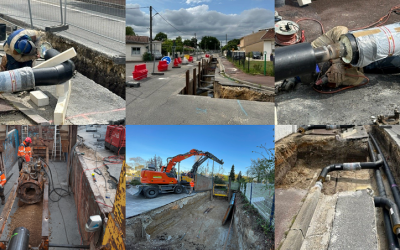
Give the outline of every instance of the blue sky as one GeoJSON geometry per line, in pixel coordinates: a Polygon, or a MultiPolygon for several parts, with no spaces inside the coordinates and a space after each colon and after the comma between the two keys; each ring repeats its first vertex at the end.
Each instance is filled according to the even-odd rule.
{"type": "MultiPolygon", "coordinates": [[[[147,125],[143,126],[135,125],[127,125],[126,135],[127,147],[127,153],[126,157],[129,164],[129,158],[141,156],[145,161],[152,157],[156,154],[162,158],[164,165],[167,158],[188,152],[192,149],[196,149],[210,152],[220,159],[224,160],[224,174],[228,174],[233,164],[235,165],[235,173],[238,174],[241,170],[243,174],[247,167],[251,165],[251,159],[259,158],[259,154],[253,153],[251,151],[261,151],[257,146],[266,144],[266,148],[274,148],[273,138],[274,133],[272,125],[259,126],[233,125],[191,125],[147,125]]],[[[181,162],[181,169],[189,171],[194,163],[195,157],[193,156],[181,162]]],[[[213,162],[209,161],[210,170],[213,162]]],[[[220,166],[216,162],[215,167],[220,166]]],[[[207,165],[207,161],[203,164],[207,165]]]]}
{"type": "Polygon", "coordinates": [[[133,27],[136,33],[140,35],[149,35],[149,8],[142,8],[150,5],[154,8],[153,15],[159,12],[162,16],[155,15],[153,19],[153,36],[159,32],[163,32],[167,34],[169,38],[175,38],[179,35],[185,39],[190,39],[196,33],[198,39],[204,36],[215,36],[225,44],[225,34],[228,34],[228,41],[234,38],[239,38],[265,28],[272,28],[274,23],[274,0],[249,0],[245,1],[233,0],[224,1],[206,0],[182,0],[178,1],[168,0],[136,1],[127,0],[127,5],[126,24],[133,27]],[[174,28],[162,19],[163,17],[176,28],[174,28]]]}

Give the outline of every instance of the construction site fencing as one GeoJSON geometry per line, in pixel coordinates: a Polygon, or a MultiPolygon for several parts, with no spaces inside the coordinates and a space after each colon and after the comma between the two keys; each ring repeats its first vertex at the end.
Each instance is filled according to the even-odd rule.
{"type": "Polygon", "coordinates": [[[246,197],[253,206],[258,210],[260,214],[264,219],[268,221],[271,226],[274,226],[274,221],[275,191],[274,184],[254,183],[247,183],[241,186],[240,190],[246,197]]]}
{"type": "Polygon", "coordinates": [[[67,32],[82,39],[93,42],[117,51],[122,54],[125,50],[125,15],[125,1],[117,0],[1,0],[0,16],[5,19],[11,22],[18,21],[17,24],[26,28],[37,28],[45,30],[48,27],[64,27],[54,31],[62,31],[68,28],[67,32]],[[116,42],[120,43],[122,46],[111,46],[116,42]],[[26,24],[22,26],[21,22],[26,24]],[[122,47],[117,49],[114,47],[122,47]]]}

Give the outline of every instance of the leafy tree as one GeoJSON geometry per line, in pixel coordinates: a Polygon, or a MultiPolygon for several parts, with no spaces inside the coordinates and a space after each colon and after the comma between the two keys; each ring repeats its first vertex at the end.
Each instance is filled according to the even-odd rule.
{"type": "Polygon", "coordinates": [[[273,183],[275,178],[275,170],[274,149],[267,149],[264,144],[260,146],[256,146],[263,150],[260,152],[253,151],[253,153],[257,153],[261,155],[262,157],[263,158],[251,159],[252,164],[251,165],[248,169],[248,176],[249,176],[254,179],[257,179],[257,182],[260,183],[264,181],[271,183],[273,183]]]}
{"type": "Polygon", "coordinates": [[[224,47],[223,45],[222,50],[232,50],[232,47],[235,51],[236,50],[238,49],[237,45],[240,44],[240,39],[233,39],[229,41],[228,42],[224,47]]]}
{"type": "Polygon", "coordinates": [[[233,183],[235,181],[235,177],[234,166],[233,164],[231,170],[229,177],[232,181],[233,183]]]}
{"type": "Polygon", "coordinates": [[[199,44],[199,45],[201,49],[205,49],[214,50],[214,49],[219,50],[220,48],[220,41],[215,37],[210,36],[206,36],[202,38],[200,43],[199,44]]]}
{"type": "Polygon", "coordinates": [[[157,33],[154,39],[155,40],[162,41],[166,41],[167,39],[167,35],[165,33],[161,32],[157,33]]]}
{"type": "Polygon", "coordinates": [[[147,164],[151,164],[155,166],[156,168],[162,166],[162,158],[159,156],[155,155],[154,157],[150,158],[147,162],[147,164]]]}
{"type": "Polygon", "coordinates": [[[126,26],[126,35],[135,36],[135,33],[132,27],[130,26],[126,26]]]}
{"type": "Polygon", "coordinates": [[[240,171],[236,179],[237,179],[238,182],[239,180],[239,183],[242,178],[241,171],[240,171]]]}
{"type": "Polygon", "coordinates": [[[223,176],[219,174],[215,175],[214,179],[214,183],[217,184],[225,184],[224,179],[223,181],[223,176]]]}

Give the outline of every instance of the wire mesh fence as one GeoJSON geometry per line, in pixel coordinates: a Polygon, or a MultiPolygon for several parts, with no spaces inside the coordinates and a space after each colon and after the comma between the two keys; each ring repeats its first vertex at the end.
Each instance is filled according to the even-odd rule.
{"type": "Polygon", "coordinates": [[[250,203],[256,207],[261,215],[265,220],[269,221],[270,225],[274,226],[274,211],[275,193],[274,184],[268,184],[268,185],[261,183],[246,183],[246,185],[241,185],[240,191],[246,196],[250,203]]]}
{"type": "Polygon", "coordinates": [[[124,53],[125,35],[125,1],[119,0],[1,0],[0,7],[0,14],[7,16],[27,24],[26,28],[35,27],[42,29],[54,26],[68,25],[69,29],[66,32],[82,39],[90,41],[120,52],[124,53]],[[115,46],[116,42],[118,46],[115,46]]]}

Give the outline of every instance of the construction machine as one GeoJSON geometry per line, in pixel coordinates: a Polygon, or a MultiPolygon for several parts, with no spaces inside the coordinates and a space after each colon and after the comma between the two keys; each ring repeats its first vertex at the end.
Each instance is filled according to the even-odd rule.
{"type": "Polygon", "coordinates": [[[157,171],[155,167],[150,167],[150,166],[146,169],[142,169],[141,174],[141,183],[145,185],[138,185],[139,191],[135,194],[137,195],[142,193],[145,197],[149,198],[153,198],[157,197],[159,193],[171,193],[173,192],[178,194],[182,193],[184,189],[195,176],[197,172],[199,166],[203,163],[208,159],[210,159],[220,164],[224,163],[222,159],[221,160],[212,154],[208,152],[204,152],[196,149],[193,149],[188,152],[184,154],[180,154],[173,157],[168,158],[167,161],[168,162],[166,166],[161,166],[160,171],[157,171]],[[191,170],[187,176],[179,181],[176,174],[175,165],[180,162],[192,156],[201,156],[199,160],[193,165],[191,170]]]}

